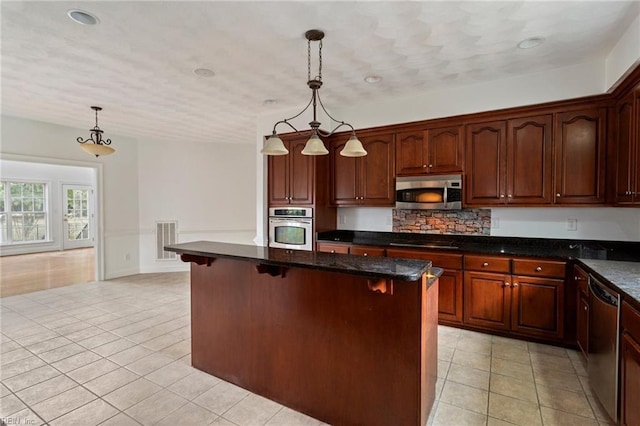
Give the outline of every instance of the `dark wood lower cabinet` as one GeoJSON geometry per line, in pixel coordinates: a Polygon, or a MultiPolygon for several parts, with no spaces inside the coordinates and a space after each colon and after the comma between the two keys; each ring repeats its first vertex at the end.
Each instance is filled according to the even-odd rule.
{"type": "Polygon", "coordinates": [[[550,338],[561,338],[563,334],[564,281],[560,280],[534,277],[518,276],[513,276],[511,285],[512,307],[512,316],[511,329],[517,333],[550,338]]]}
{"type": "Polygon", "coordinates": [[[621,347],[621,413],[621,424],[630,426],[635,425],[640,425],[640,343],[635,340],[630,334],[625,332],[622,336],[621,347]]]}
{"type": "Polygon", "coordinates": [[[464,276],[464,323],[471,325],[499,330],[509,330],[511,325],[510,317],[511,305],[511,295],[509,291],[510,279],[510,275],[470,271],[465,271],[464,276]]]}
{"type": "Polygon", "coordinates": [[[443,324],[452,323],[462,323],[463,319],[463,306],[462,289],[463,285],[462,272],[458,270],[445,269],[439,280],[439,290],[438,313],[439,322],[443,324]]]}

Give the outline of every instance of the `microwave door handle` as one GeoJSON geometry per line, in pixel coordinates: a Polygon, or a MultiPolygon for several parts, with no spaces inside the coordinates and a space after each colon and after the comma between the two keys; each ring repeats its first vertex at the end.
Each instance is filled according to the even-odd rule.
{"type": "Polygon", "coordinates": [[[447,191],[448,185],[446,184],[444,185],[443,194],[443,201],[445,210],[447,208],[448,200],[448,196],[447,191]]]}

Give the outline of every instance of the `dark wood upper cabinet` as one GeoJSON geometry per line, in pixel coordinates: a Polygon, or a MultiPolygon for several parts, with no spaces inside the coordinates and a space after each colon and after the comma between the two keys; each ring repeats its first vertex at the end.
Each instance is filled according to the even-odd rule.
{"type": "Polygon", "coordinates": [[[462,152],[463,142],[462,126],[452,126],[429,129],[422,131],[404,132],[396,134],[396,170],[397,176],[408,176],[432,173],[454,173],[463,171],[463,157],[462,152]]]}
{"type": "Polygon", "coordinates": [[[495,121],[493,122],[471,124],[467,126],[465,151],[466,161],[465,205],[496,205],[505,203],[506,175],[506,121],[495,121]]]}
{"type": "Polygon", "coordinates": [[[505,205],[550,204],[552,199],[552,122],[551,115],[542,115],[502,121],[472,124],[467,126],[466,155],[467,180],[465,205],[505,205]]]}
{"type": "Polygon", "coordinates": [[[640,150],[640,110],[640,88],[624,97],[616,106],[616,125],[615,170],[615,194],[614,202],[619,205],[640,204],[640,150]]]}
{"type": "Polygon", "coordinates": [[[330,150],[331,162],[331,204],[345,206],[351,205],[380,206],[395,206],[395,188],[394,173],[395,157],[394,134],[379,134],[359,137],[368,154],[363,157],[342,157],[340,153],[347,141],[333,143],[330,150]]]}
{"type": "Polygon", "coordinates": [[[269,205],[310,205],[314,203],[314,180],[315,162],[314,157],[310,156],[302,155],[301,151],[303,150],[308,138],[306,136],[293,139],[283,138],[283,142],[289,151],[289,155],[277,156],[269,156],[268,163],[268,179],[269,205]]]}
{"type": "Polygon", "coordinates": [[[555,121],[555,204],[600,204],[605,202],[606,121],[607,113],[606,108],[597,108],[572,111],[556,114],[555,121]]]}

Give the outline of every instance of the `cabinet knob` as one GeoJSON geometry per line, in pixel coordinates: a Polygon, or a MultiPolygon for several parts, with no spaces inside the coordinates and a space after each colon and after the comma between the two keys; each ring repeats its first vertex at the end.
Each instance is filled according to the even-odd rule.
{"type": "Polygon", "coordinates": [[[505,197],[504,194],[500,194],[500,198],[504,198],[505,197]]]}
{"type": "Polygon", "coordinates": [[[508,198],[512,198],[512,194],[508,194],[508,198]]]}
{"type": "Polygon", "coordinates": [[[510,283],[506,282],[504,282],[503,287],[507,288],[505,287],[510,287],[510,283]]]}
{"type": "Polygon", "coordinates": [[[536,267],[535,271],[537,272],[541,272],[542,271],[542,267],[541,266],[537,266],[539,267],[536,267]]]}
{"type": "Polygon", "coordinates": [[[588,306],[584,306],[584,310],[587,311],[588,310],[588,306]]]}
{"type": "Polygon", "coordinates": [[[335,254],[335,250],[332,250],[329,252],[335,254]]]}
{"type": "Polygon", "coordinates": [[[426,165],[421,166],[424,168],[425,168],[428,166],[426,165]]]}
{"type": "Polygon", "coordinates": [[[365,252],[363,255],[365,257],[369,256],[367,255],[369,254],[365,252]]]}
{"type": "Polygon", "coordinates": [[[489,263],[487,262],[485,262],[481,265],[484,267],[490,266],[489,265],[489,263]]]}
{"type": "Polygon", "coordinates": [[[519,284],[516,282],[514,283],[513,283],[512,287],[514,288],[518,287],[519,284]]]}
{"type": "Polygon", "coordinates": [[[556,193],[556,197],[561,197],[561,194],[560,193],[556,193]]]}
{"type": "Polygon", "coordinates": [[[430,163],[428,167],[431,168],[434,166],[431,164],[430,163]]]}

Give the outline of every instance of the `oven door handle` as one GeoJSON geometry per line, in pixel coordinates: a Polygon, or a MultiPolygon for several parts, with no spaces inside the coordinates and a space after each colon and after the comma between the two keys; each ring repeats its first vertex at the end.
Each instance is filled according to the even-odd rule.
{"type": "Polygon", "coordinates": [[[297,225],[304,224],[310,224],[312,223],[312,219],[293,219],[275,218],[271,218],[269,219],[270,223],[285,224],[297,225]]]}

